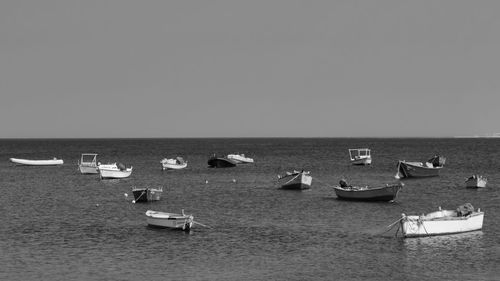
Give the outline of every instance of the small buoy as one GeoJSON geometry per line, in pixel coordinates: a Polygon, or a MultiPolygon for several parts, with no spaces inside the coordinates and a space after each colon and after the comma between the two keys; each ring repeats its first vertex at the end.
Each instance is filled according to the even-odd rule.
{"type": "Polygon", "coordinates": [[[128,194],[126,193],[123,194],[125,195],[123,196],[128,197],[128,194]]]}
{"type": "Polygon", "coordinates": [[[208,180],[205,180],[205,184],[208,184],[208,180]]]}
{"type": "Polygon", "coordinates": [[[232,182],[235,183],[236,183],[236,179],[233,178],[232,182]]]}
{"type": "Polygon", "coordinates": [[[131,202],[135,204],[137,202],[135,200],[131,200],[133,201],[131,202]]]}
{"type": "Polygon", "coordinates": [[[101,205],[97,203],[96,206],[97,207],[99,207],[101,205]]]}

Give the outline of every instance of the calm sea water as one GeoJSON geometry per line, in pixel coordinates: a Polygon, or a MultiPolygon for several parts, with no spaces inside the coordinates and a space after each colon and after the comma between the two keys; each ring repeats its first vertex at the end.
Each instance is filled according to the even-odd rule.
{"type": "Polygon", "coordinates": [[[52,140],[0,140],[1,201],[2,219],[0,230],[0,280],[438,280],[499,280],[500,244],[500,139],[198,139],[52,140]],[[435,210],[440,206],[451,210],[468,201],[485,212],[483,231],[457,235],[406,239],[394,236],[396,230],[387,231],[387,226],[399,218],[401,213],[418,214],[435,210]],[[425,161],[436,153],[447,156],[447,163],[439,177],[403,181],[405,186],[395,203],[369,203],[338,201],[332,189],[342,176],[355,185],[378,185],[395,181],[397,160],[425,161]],[[98,153],[102,163],[119,161],[134,167],[132,177],[120,180],[100,180],[97,175],[80,175],[76,165],[81,153],[98,153]],[[190,233],[147,227],[144,213],[149,209],[170,212],[185,212],[195,215],[195,220],[212,227],[207,229],[196,224],[190,233]],[[292,169],[310,170],[313,177],[312,189],[305,191],[280,190],[276,184],[277,174],[292,169]],[[223,169],[207,169],[207,160],[213,152],[224,154],[240,152],[254,158],[255,164],[223,169]],[[164,186],[162,201],[144,204],[132,204],[131,186],[164,186]],[[64,159],[65,165],[56,167],[38,167],[16,166],[8,161],[10,157],[39,159],[55,157],[64,159]],[[373,165],[365,167],[351,166],[348,161],[348,148],[368,147],[372,149],[373,165]],[[182,155],[189,163],[187,170],[161,172],[160,159],[182,155]],[[479,190],[465,189],[464,180],[473,173],[479,173],[489,178],[487,187],[479,190]]]}

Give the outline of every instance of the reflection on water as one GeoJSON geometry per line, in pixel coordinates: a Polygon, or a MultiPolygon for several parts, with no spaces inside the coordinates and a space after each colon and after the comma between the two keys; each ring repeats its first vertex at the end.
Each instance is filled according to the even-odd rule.
{"type": "Polygon", "coordinates": [[[407,238],[403,240],[403,245],[409,253],[419,252],[418,251],[428,252],[432,249],[433,250],[445,251],[448,249],[452,249],[456,250],[457,248],[464,247],[471,248],[469,247],[482,248],[482,243],[483,231],[474,231],[476,232],[460,233],[461,234],[445,235],[424,237],[412,238],[407,238]]]}

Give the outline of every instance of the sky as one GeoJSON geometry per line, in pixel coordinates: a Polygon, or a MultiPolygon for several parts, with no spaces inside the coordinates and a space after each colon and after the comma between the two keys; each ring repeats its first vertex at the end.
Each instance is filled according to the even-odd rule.
{"type": "Polygon", "coordinates": [[[236,137],[448,137],[460,135],[482,135],[500,132],[500,1],[432,0],[299,1],[287,0],[222,1],[76,0],[8,0],[0,2],[0,138],[63,138],[236,137]]]}

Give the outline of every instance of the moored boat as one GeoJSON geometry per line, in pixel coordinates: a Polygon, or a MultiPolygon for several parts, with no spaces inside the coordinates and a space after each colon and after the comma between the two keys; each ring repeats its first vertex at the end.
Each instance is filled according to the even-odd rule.
{"type": "Polygon", "coordinates": [[[99,173],[98,169],[97,156],[99,154],[89,153],[83,153],[85,154],[81,154],[81,158],[78,164],[79,169],[82,174],[97,174],[99,173]]]}
{"type": "Polygon", "coordinates": [[[365,187],[347,185],[344,179],[339,182],[341,186],[335,186],[334,189],[338,199],[348,200],[369,201],[390,201],[395,200],[399,192],[403,188],[403,183],[387,184],[385,186],[375,187],[363,186],[365,187]]]}
{"type": "Polygon", "coordinates": [[[141,202],[145,202],[156,201],[160,200],[161,195],[163,191],[163,187],[154,188],[144,187],[146,188],[142,188],[132,187],[132,192],[134,196],[134,203],[141,202]]]}
{"type": "Polygon", "coordinates": [[[400,228],[402,231],[404,237],[415,237],[439,235],[453,234],[480,230],[482,229],[484,214],[480,209],[474,212],[474,207],[469,203],[460,206],[455,210],[441,210],[441,208],[437,211],[422,215],[408,215],[402,214],[400,221],[400,228]]]}
{"type": "Polygon", "coordinates": [[[48,166],[61,165],[65,162],[61,159],[57,159],[55,156],[53,159],[41,160],[24,159],[14,158],[10,158],[10,161],[17,164],[21,165],[38,166],[48,166]]]}
{"type": "Polygon", "coordinates": [[[208,162],[208,166],[214,168],[220,168],[235,167],[237,163],[230,159],[222,157],[217,157],[215,154],[209,158],[208,162]]]}
{"type": "Polygon", "coordinates": [[[181,157],[177,157],[174,159],[169,159],[165,158],[160,161],[163,170],[177,170],[181,169],[186,168],[188,163],[181,157]]]}
{"type": "Polygon", "coordinates": [[[126,178],[130,176],[132,172],[133,168],[134,167],[127,168],[121,163],[115,163],[111,164],[102,164],[98,165],[98,169],[100,174],[101,179],[117,179],[126,178]]]}
{"type": "Polygon", "coordinates": [[[421,177],[429,177],[438,176],[441,169],[443,168],[446,161],[446,158],[442,156],[436,155],[424,163],[420,162],[416,162],[398,161],[398,169],[397,173],[395,177],[398,178],[421,177]]]}
{"type": "Polygon", "coordinates": [[[278,175],[278,182],[280,185],[282,189],[292,189],[299,190],[308,189],[311,187],[312,181],[312,176],[311,176],[309,171],[298,171],[294,170],[293,172],[286,172],[285,175],[278,175]]]}
{"type": "Polygon", "coordinates": [[[350,162],[354,165],[371,165],[372,161],[371,154],[371,150],[367,148],[358,148],[356,149],[349,149],[350,162]]]}
{"type": "Polygon", "coordinates": [[[147,222],[149,226],[164,228],[168,228],[177,229],[188,231],[190,230],[194,222],[194,215],[186,215],[183,210],[181,214],[162,212],[149,210],[145,213],[147,217],[147,222]]]}
{"type": "Polygon", "coordinates": [[[487,178],[480,175],[472,175],[472,176],[466,179],[465,183],[467,188],[481,188],[486,186],[487,182],[487,178]]]}
{"type": "Polygon", "coordinates": [[[254,163],[254,159],[250,158],[251,157],[246,157],[245,154],[228,154],[227,157],[227,159],[229,159],[239,164],[254,163]]]}

